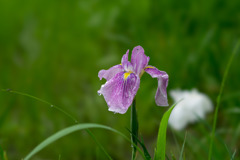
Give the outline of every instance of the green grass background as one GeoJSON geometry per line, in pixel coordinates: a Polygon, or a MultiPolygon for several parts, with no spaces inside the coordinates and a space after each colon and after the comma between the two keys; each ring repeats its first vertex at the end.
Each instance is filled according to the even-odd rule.
{"type": "MultiPolygon", "coordinates": [[[[234,0],[229,1],[219,0],[187,1],[167,0],[152,1],[142,0],[119,0],[115,1],[99,0],[71,0],[67,1],[41,0],[33,1],[29,0],[17,1],[0,0],[0,88],[8,88],[30,94],[48,101],[62,108],[78,119],[79,123],[98,123],[110,126],[124,133],[129,134],[125,128],[130,126],[130,109],[125,115],[115,114],[108,111],[106,103],[102,96],[98,96],[97,91],[105,81],[100,81],[97,75],[99,70],[108,68],[119,63],[123,54],[137,45],[142,45],[150,59],[150,64],[169,73],[169,83],[168,90],[177,88],[186,89],[196,88],[200,91],[209,95],[214,103],[219,91],[221,81],[227,62],[240,35],[240,0],[234,0]]],[[[7,153],[9,159],[21,159],[43,140],[54,133],[74,123],[69,118],[45,104],[26,97],[5,92],[0,92],[0,145],[7,153]]],[[[239,158],[240,138],[240,126],[239,122],[240,110],[240,76],[239,71],[240,54],[238,53],[235,57],[227,79],[220,108],[216,132],[219,138],[215,142],[213,154],[215,159],[230,159],[230,155],[237,149],[236,158],[239,158]]],[[[157,134],[160,120],[166,108],[157,107],[154,100],[157,81],[145,73],[141,80],[141,85],[137,95],[137,106],[139,121],[139,130],[144,139],[147,147],[152,155],[156,144],[157,134]]],[[[36,155],[34,159],[58,159],[59,155],[64,159],[106,159],[105,155],[101,152],[89,135],[84,130],[70,135],[52,144],[36,155]]],[[[192,125],[187,128],[188,134],[185,147],[185,153],[186,159],[207,159],[210,132],[208,125],[212,126],[213,112],[207,116],[206,121],[192,125]]],[[[131,159],[131,145],[121,137],[108,131],[97,129],[92,129],[94,134],[114,159],[131,159]]],[[[167,153],[170,158],[172,153],[178,158],[185,131],[177,132],[169,129],[167,136],[167,153]]],[[[169,103],[173,104],[170,96],[169,103]]]]}

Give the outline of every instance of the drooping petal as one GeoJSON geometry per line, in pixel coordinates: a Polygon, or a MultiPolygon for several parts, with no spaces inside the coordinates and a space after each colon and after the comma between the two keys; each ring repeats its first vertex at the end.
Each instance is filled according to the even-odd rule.
{"type": "Polygon", "coordinates": [[[155,97],[156,104],[159,106],[168,106],[168,102],[166,89],[168,85],[168,74],[166,72],[158,70],[158,69],[152,66],[147,66],[145,69],[146,72],[152,76],[152,78],[157,78],[158,80],[158,86],[157,91],[155,97]]]}
{"type": "Polygon", "coordinates": [[[123,55],[121,62],[124,69],[124,70],[128,72],[128,71],[132,71],[133,70],[133,66],[132,65],[128,60],[129,50],[127,50],[126,54],[123,55]]]}
{"type": "Polygon", "coordinates": [[[118,73],[124,71],[123,67],[121,66],[123,65],[116,65],[107,70],[100,70],[98,74],[99,79],[102,80],[102,78],[106,78],[104,79],[109,80],[113,77],[118,73]]]}
{"type": "Polygon", "coordinates": [[[101,88],[98,92],[101,96],[101,93],[104,97],[105,101],[106,101],[109,108],[109,111],[114,111],[112,112],[124,114],[132,103],[135,96],[139,87],[140,81],[139,77],[134,74],[134,73],[125,72],[121,72],[117,74],[112,78],[103,85],[102,84],[101,88]]]}
{"type": "Polygon", "coordinates": [[[148,65],[148,62],[150,58],[145,55],[144,53],[144,49],[140,46],[136,46],[133,50],[132,52],[131,59],[131,64],[132,62],[134,72],[138,75],[139,75],[144,68],[148,65]]]}

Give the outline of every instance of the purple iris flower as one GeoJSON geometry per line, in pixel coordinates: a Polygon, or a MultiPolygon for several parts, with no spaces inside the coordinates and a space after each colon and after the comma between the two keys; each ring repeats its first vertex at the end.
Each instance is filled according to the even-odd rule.
{"type": "Polygon", "coordinates": [[[103,84],[98,92],[99,95],[103,95],[105,100],[106,101],[110,111],[117,113],[124,114],[132,103],[135,96],[139,88],[140,83],[140,79],[143,73],[146,72],[151,75],[152,78],[157,78],[158,82],[158,86],[157,91],[155,97],[156,104],[159,106],[168,106],[167,94],[166,90],[168,83],[168,75],[166,72],[158,70],[156,67],[148,65],[149,59],[151,59],[144,54],[144,50],[141,46],[137,46],[132,50],[131,61],[130,63],[128,60],[129,49],[123,56],[120,64],[114,66],[107,70],[100,70],[97,76],[101,79],[104,78],[108,81],[104,85],[103,84]]]}

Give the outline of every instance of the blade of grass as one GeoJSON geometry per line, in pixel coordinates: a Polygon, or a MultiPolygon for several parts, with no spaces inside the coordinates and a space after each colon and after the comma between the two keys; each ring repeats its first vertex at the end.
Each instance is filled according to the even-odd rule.
{"type": "Polygon", "coordinates": [[[234,160],[236,154],[236,150],[235,150],[231,157],[231,160],[234,160]]]}
{"type": "Polygon", "coordinates": [[[239,126],[235,127],[237,128],[233,130],[235,131],[232,137],[231,144],[230,142],[231,146],[236,146],[239,140],[240,136],[240,124],[237,125],[239,126]]]}
{"type": "MultiPolygon", "coordinates": [[[[176,160],[176,159],[173,153],[171,151],[171,156],[172,160],[176,160]]],[[[167,159],[169,160],[169,158],[167,159]]]]}
{"type": "MultiPolygon", "coordinates": [[[[40,151],[47,146],[59,139],[67,135],[76,131],[93,128],[100,128],[108,130],[116,133],[120,135],[125,139],[131,143],[131,140],[126,136],[122,133],[110,127],[98,124],[88,123],[84,123],[86,124],[79,124],[68,127],[59,131],[46,139],[33,149],[24,159],[24,160],[28,160],[34,155],[40,151]]],[[[145,160],[147,160],[146,159],[143,153],[139,147],[135,146],[136,148],[145,160]]]]}
{"type": "MultiPolygon", "coordinates": [[[[195,116],[197,117],[199,122],[200,122],[205,126],[201,127],[201,130],[199,131],[203,132],[204,136],[209,138],[210,137],[209,132],[210,130],[211,132],[212,128],[208,122],[204,119],[200,117],[196,114],[195,116]]],[[[230,158],[232,155],[232,154],[230,150],[227,145],[221,137],[217,132],[215,132],[215,136],[218,141],[223,145],[227,152],[230,158]]],[[[202,147],[206,148],[205,146],[202,147]]]]}
{"type": "MultiPolygon", "coordinates": [[[[51,106],[51,108],[54,108],[61,112],[67,116],[71,119],[76,123],[78,123],[78,121],[70,114],[59,107],[56,106],[47,101],[34,96],[30,95],[26,93],[15,91],[14,91],[10,89],[3,89],[0,91],[13,93],[15,94],[25,96],[41,102],[42,102],[51,106]]],[[[103,152],[110,160],[111,158],[109,154],[108,154],[104,148],[98,141],[95,137],[93,133],[90,130],[86,129],[88,133],[93,139],[95,142],[103,152]]],[[[1,126],[1,122],[0,124],[1,126]]]]}
{"type": "Polygon", "coordinates": [[[233,52],[229,60],[225,71],[224,74],[221,85],[219,94],[217,98],[217,102],[214,114],[213,128],[211,134],[210,144],[209,151],[208,160],[211,160],[212,156],[213,144],[213,142],[215,138],[216,123],[217,123],[218,112],[220,104],[222,94],[224,86],[225,86],[226,79],[231,65],[234,57],[236,54],[238,50],[240,43],[240,41],[238,41],[236,46],[235,47],[233,52]]]}
{"type": "Polygon", "coordinates": [[[0,145],[0,155],[1,159],[4,159],[4,152],[2,148],[1,147],[0,145]]]}
{"type": "Polygon", "coordinates": [[[137,142],[138,136],[138,121],[137,117],[136,104],[136,99],[134,99],[132,104],[131,111],[131,123],[130,121],[131,125],[130,123],[131,129],[131,133],[132,149],[132,160],[135,160],[136,156],[136,147],[134,146],[137,146],[138,140],[137,142]]]}
{"type": "Polygon", "coordinates": [[[93,133],[88,129],[85,130],[88,132],[88,133],[99,147],[105,154],[108,158],[108,159],[112,160],[111,156],[110,156],[101,144],[97,139],[93,133]]]}
{"type": "Polygon", "coordinates": [[[166,141],[166,134],[168,122],[169,117],[172,111],[176,105],[178,103],[175,103],[172,107],[165,112],[160,123],[159,131],[158,133],[157,144],[157,148],[154,159],[157,160],[164,160],[165,158],[166,141]]]}
{"type": "Polygon", "coordinates": [[[0,127],[1,129],[2,125],[8,116],[9,113],[12,109],[14,105],[10,105],[10,106],[5,107],[4,112],[3,110],[0,116],[0,127]]]}
{"type": "Polygon", "coordinates": [[[1,147],[0,145],[0,159],[4,160],[8,160],[7,156],[6,151],[4,151],[1,147]]]}
{"type": "Polygon", "coordinates": [[[177,140],[177,136],[176,138],[175,131],[171,128],[170,128],[173,138],[174,141],[177,149],[180,153],[180,146],[178,141],[177,140]]]}
{"type": "MultiPolygon", "coordinates": [[[[143,150],[145,156],[147,160],[151,160],[151,157],[145,145],[142,137],[141,138],[141,142],[136,136],[136,138],[138,142],[141,146],[143,150]]],[[[128,132],[132,135],[132,132],[127,128],[126,128],[128,132]]]]}
{"type": "Polygon", "coordinates": [[[3,160],[8,160],[6,151],[4,151],[3,156],[4,156],[3,160]]]}
{"type": "MultiPolygon", "coordinates": [[[[195,146],[193,147],[189,147],[188,149],[190,153],[191,151],[191,155],[194,156],[194,160],[201,160],[204,159],[200,156],[199,155],[199,150],[201,153],[201,155],[204,155],[204,152],[206,155],[208,150],[203,146],[205,146],[200,140],[200,139],[194,136],[189,137],[189,140],[184,143],[189,146],[195,146]],[[195,145],[198,144],[197,146],[195,145]],[[201,149],[203,150],[200,150],[201,149]]],[[[175,134],[177,137],[177,138],[182,140],[183,141],[184,141],[185,135],[182,136],[182,134],[178,132],[175,132],[175,134]]]]}
{"type": "Polygon", "coordinates": [[[165,157],[167,158],[165,159],[170,160],[168,156],[165,157]]]}
{"type": "Polygon", "coordinates": [[[3,89],[0,91],[7,92],[8,92],[24,96],[31,98],[46,104],[50,105],[51,108],[54,108],[61,112],[70,118],[76,123],[78,123],[78,121],[71,115],[65,111],[61,108],[56,106],[57,105],[54,105],[49,102],[34,96],[30,95],[26,93],[21,92],[12,90],[10,89],[3,89]]]}
{"type": "Polygon", "coordinates": [[[145,145],[142,137],[141,138],[141,142],[139,142],[144,152],[144,154],[147,159],[147,160],[151,160],[152,159],[145,145]]]}
{"type": "Polygon", "coordinates": [[[187,134],[187,133],[186,131],[184,140],[180,154],[179,160],[183,160],[183,154],[186,140],[187,134]]]}

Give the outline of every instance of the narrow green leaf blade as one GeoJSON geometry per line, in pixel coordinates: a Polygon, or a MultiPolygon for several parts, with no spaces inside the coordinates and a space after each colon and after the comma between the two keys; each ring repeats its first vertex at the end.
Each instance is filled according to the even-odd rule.
{"type": "Polygon", "coordinates": [[[233,51],[227,64],[227,66],[225,70],[221,84],[219,93],[217,97],[217,101],[215,102],[217,102],[216,107],[214,113],[213,125],[211,135],[210,144],[209,149],[208,160],[211,160],[212,158],[213,147],[215,136],[216,126],[217,124],[218,112],[220,105],[222,95],[225,84],[231,64],[232,64],[234,57],[238,51],[240,46],[240,41],[239,39],[233,51]]]}
{"type": "MultiPolygon", "coordinates": [[[[59,139],[67,135],[76,131],[83,130],[83,129],[96,128],[100,128],[108,130],[116,133],[120,135],[125,139],[130,142],[132,141],[122,133],[110,127],[98,124],[90,123],[86,123],[84,124],[79,124],[68,127],[59,131],[46,139],[32,150],[24,159],[24,160],[28,160],[34,155],[43,149],[47,146],[59,139]]],[[[139,147],[135,146],[144,159],[146,159],[143,153],[140,149],[139,147]]]]}
{"type": "MultiPolygon", "coordinates": [[[[146,160],[151,160],[151,157],[145,145],[142,137],[141,136],[141,140],[140,142],[139,138],[136,138],[138,142],[141,146],[143,150],[146,160]]],[[[127,128],[126,128],[128,132],[132,135],[132,132],[127,128]]]]}
{"type": "Polygon", "coordinates": [[[112,159],[111,157],[101,144],[97,139],[93,133],[88,129],[85,130],[88,132],[88,133],[99,147],[102,151],[108,158],[109,160],[113,160],[112,159]]]}
{"type": "Polygon", "coordinates": [[[172,111],[176,105],[177,103],[173,105],[169,110],[165,112],[160,123],[160,125],[158,135],[157,144],[157,148],[154,159],[157,160],[164,160],[165,158],[166,142],[166,134],[168,122],[169,117],[172,111]]]}
{"type": "Polygon", "coordinates": [[[1,147],[0,145],[0,158],[3,159],[4,159],[4,152],[2,148],[1,147]]]}
{"type": "MultiPolygon", "coordinates": [[[[171,155],[172,160],[176,160],[175,156],[172,152],[171,155]]],[[[169,159],[169,158],[168,157],[168,159],[169,159]]]]}
{"type": "Polygon", "coordinates": [[[234,160],[235,159],[236,151],[237,150],[235,150],[231,157],[231,160],[234,160]]]}
{"type": "Polygon", "coordinates": [[[187,133],[186,131],[184,140],[180,154],[179,160],[183,160],[183,154],[186,140],[187,134],[187,133]]]}
{"type": "Polygon", "coordinates": [[[142,141],[140,142],[139,142],[143,150],[144,154],[147,159],[147,160],[151,160],[151,157],[145,145],[142,137],[141,136],[142,141]]]}

